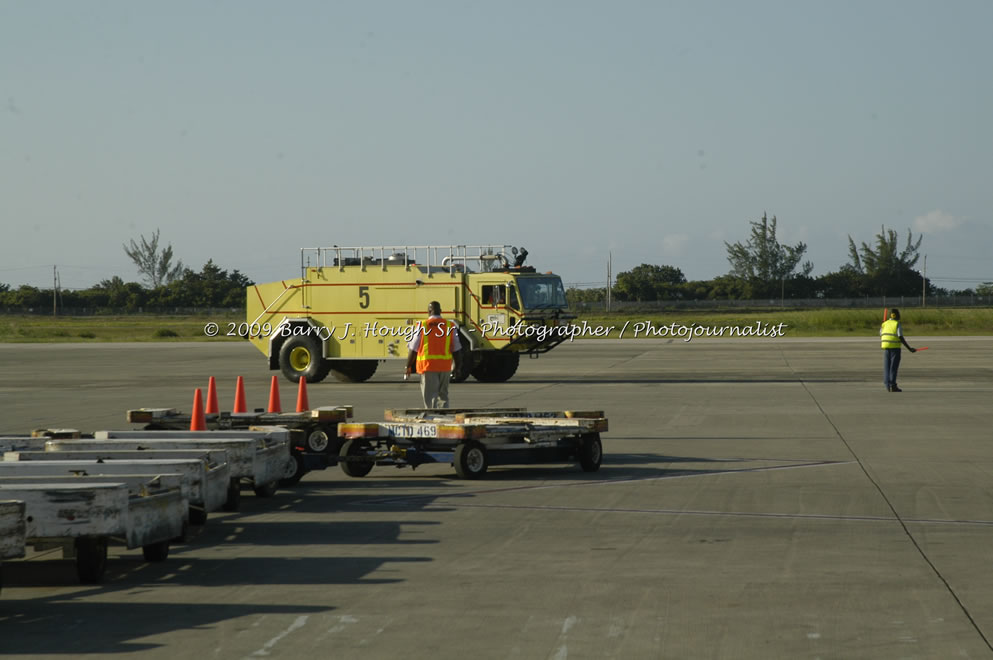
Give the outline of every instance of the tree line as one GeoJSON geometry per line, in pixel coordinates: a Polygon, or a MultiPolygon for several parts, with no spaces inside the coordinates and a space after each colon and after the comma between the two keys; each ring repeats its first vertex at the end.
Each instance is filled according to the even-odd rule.
{"type": "MultiPolygon", "coordinates": [[[[161,248],[159,244],[159,230],[149,239],[141,238],[139,243],[133,240],[123,250],[135,264],[144,282],[126,282],[116,275],[87,289],[75,290],[59,290],[55,292],[55,305],[60,309],[131,312],[162,310],[181,308],[246,308],[246,288],[255,283],[237,270],[227,271],[209,260],[198,272],[186,267],[179,261],[173,261],[172,245],[161,248]]],[[[35,310],[49,310],[53,308],[53,290],[24,285],[15,289],[0,282],[0,309],[24,311],[35,310]]]]}
{"type": "MultiPolygon", "coordinates": [[[[745,242],[725,243],[731,271],[710,280],[688,281],[681,270],[676,266],[644,264],[618,274],[610,292],[613,299],[621,301],[694,300],[736,300],[798,298],[853,298],[889,296],[952,295],[993,295],[993,283],[986,282],[973,289],[950,291],[933,285],[917,268],[923,236],[915,240],[909,229],[905,245],[900,246],[897,232],[883,226],[872,242],[858,244],[849,236],[849,261],[835,271],[812,278],[813,263],[802,260],[808,247],[802,242],[792,245],[781,244],[776,237],[777,219],[764,214],[760,220],[751,222],[750,236],[745,242]]],[[[608,290],[603,287],[590,289],[569,288],[566,296],[570,303],[604,301],[608,290]]]]}
{"type": "MultiPolygon", "coordinates": [[[[928,282],[917,268],[923,236],[908,235],[902,248],[896,232],[883,226],[872,242],[858,244],[849,236],[849,261],[835,271],[812,278],[813,263],[802,260],[808,247],[802,242],[788,246],[777,241],[777,219],[763,214],[760,220],[750,222],[750,236],[745,242],[725,243],[730,272],[709,280],[688,281],[677,266],[644,264],[618,274],[610,292],[613,299],[621,301],[694,300],[738,300],[792,298],[852,298],[890,296],[949,295],[993,295],[993,282],[986,282],[973,289],[947,291],[928,282]]],[[[58,308],[129,312],[190,308],[221,307],[245,309],[245,289],[255,283],[237,270],[228,271],[209,261],[197,272],[174,260],[172,246],[160,247],[159,229],[148,240],[143,236],[123,246],[126,254],[135,264],[144,282],[125,282],[117,276],[84,290],[57,290],[55,296],[58,308]]],[[[0,282],[0,309],[24,311],[53,309],[53,290],[24,285],[15,289],[0,282]]],[[[587,289],[570,288],[566,293],[569,304],[606,301],[606,287],[587,289]]]]}

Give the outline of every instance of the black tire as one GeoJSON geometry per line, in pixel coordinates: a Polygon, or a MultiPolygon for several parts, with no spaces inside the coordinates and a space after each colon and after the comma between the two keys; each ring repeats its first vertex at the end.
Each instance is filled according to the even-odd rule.
{"type": "Polygon", "coordinates": [[[193,525],[201,526],[206,524],[208,517],[208,513],[205,508],[198,506],[191,506],[189,509],[189,523],[193,525]]]}
{"type": "Polygon", "coordinates": [[[160,562],[164,561],[168,558],[169,550],[169,541],[167,540],[157,542],[143,546],[143,557],[148,562],[160,562]]]}
{"type": "Polygon", "coordinates": [[[599,433],[589,433],[581,436],[578,455],[581,468],[586,472],[594,472],[599,470],[602,460],[602,445],[599,433]]]}
{"type": "Polygon", "coordinates": [[[488,461],[485,447],[477,442],[470,441],[458,444],[454,454],[454,466],[458,477],[464,479],[479,479],[484,475],[488,467],[488,461]]]}
{"type": "Polygon", "coordinates": [[[222,508],[227,512],[235,512],[239,510],[240,506],[241,493],[240,484],[240,479],[237,478],[233,478],[230,483],[227,492],[227,498],[222,508]]]}
{"type": "Polygon", "coordinates": [[[358,478],[366,476],[371,471],[374,466],[374,460],[362,461],[356,461],[348,460],[348,458],[364,454],[368,448],[368,444],[364,441],[359,439],[349,439],[342,446],[339,455],[342,460],[339,461],[343,472],[348,476],[358,478]]]}
{"type": "Polygon", "coordinates": [[[297,454],[291,454],[284,475],[279,481],[279,485],[284,488],[292,486],[298,483],[306,473],[306,469],[304,468],[303,459],[297,454]]]}
{"type": "Polygon", "coordinates": [[[253,490],[256,496],[262,498],[270,498],[274,496],[278,489],[278,482],[271,482],[263,485],[254,485],[253,490]]]}
{"type": "Polygon", "coordinates": [[[504,382],[510,379],[516,372],[519,366],[520,354],[515,352],[502,351],[482,354],[480,362],[470,373],[480,382],[504,382]]]}
{"type": "Polygon", "coordinates": [[[172,540],[173,543],[184,544],[189,542],[191,538],[190,528],[190,524],[188,520],[183,520],[182,527],[180,533],[177,537],[172,540]]]}
{"type": "Polygon", "coordinates": [[[323,453],[327,451],[330,445],[330,440],[331,436],[326,428],[316,427],[308,430],[305,445],[307,451],[318,453],[323,453]]]}
{"type": "Polygon", "coordinates": [[[348,383],[355,383],[364,382],[370,379],[375,373],[378,367],[378,360],[336,360],[334,361],[329,361],[330,372],[338,381],[348,383]]]}
{"type": "Polygon", "coordinates": [[[472,372],[474,365],[474,356],[469,346],[469,343],[465,335],[460,330],[458,333],[461,349],[459,352],[461,360],[461,369],[453,372],[450,382],[457,383],[461,383],[468,379],[472,372]]]}
{"type": "Polygon", "coordinates": [[[80,582],[84,584],[96,584],[100,582],[105,572],[107,561],[107,539],[103,537],[80,537],[75,540],[76,562],[77,572],[80,582]]]}
{"type": "Polygon", "coordinates": [[[327,375],[330,368],[330,363],[322,358],[322,343],[315,337],[308,335],[293,336],[285,340],[279,351],[279,364],[284,377],[297,384],[302,376],[309,383],[321,382],[327,375]]]}

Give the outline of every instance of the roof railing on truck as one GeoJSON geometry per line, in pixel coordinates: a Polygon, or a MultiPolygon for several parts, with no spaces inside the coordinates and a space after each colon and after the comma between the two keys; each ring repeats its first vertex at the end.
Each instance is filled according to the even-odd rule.
{"type": "Polygon", "coordinates": [[[324,268],[335,267],[342,271],[346,266],[379,266],[385,271],[389,266],[418,267],[430,274],[433,268],[450,273],[472,271],[470,264],[475,264],[477,270],[485,272],[508,267],[513,261],[512,246],[506,245],[390,246],[357,246],[353,247],[339,246],[308,248],[301,248],[301,274],[306,280],[306,269],[313,267],[324,268]]]}

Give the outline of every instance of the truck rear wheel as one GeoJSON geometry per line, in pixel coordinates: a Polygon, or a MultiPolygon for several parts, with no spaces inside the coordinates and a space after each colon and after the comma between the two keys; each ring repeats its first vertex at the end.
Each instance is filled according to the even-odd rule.
{"type": "Polygon", "coordinates": [[[460,353],[461,361],[461,369],[457,371],[453,371],[451,382],[456,383],[461,383],[468,379],[471,374],[474,367],[474,355],[470,350],[468,341],[460,330],[458,334],[461,347],[460,353]]]}
{"type": "Polygon", "coordinates": [[[326,377],[330,368],[330,363],[322,358],[321,342],[311,335],[289,337],[281,346],[279,354],[279,364],[282,372],[287,379],[296,384],[302,376],[309,383],[319,382],[326,377]]]}
{"type": "Polygon", "coordinates": [[[340,382],[352,383],[363,382],[372,377],[376,371],[378,366],[378,360],[337,360],[329,362],[330,372],[340,382]]]}
{"type": "Polygon", "coordinates": [[[483,353],[479,364],[474,367],[471,373],[479,382],[504,382],[510,379],[517,371],[520,359],[520,354],[515,352],[500,352],[483,353]]]}

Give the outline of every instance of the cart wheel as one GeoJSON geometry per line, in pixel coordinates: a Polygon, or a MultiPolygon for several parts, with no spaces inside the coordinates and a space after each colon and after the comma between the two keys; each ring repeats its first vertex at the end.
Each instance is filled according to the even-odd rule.
{"type": "Polygon", "coordinates": [[[86,584],[95,584],[100,582],[105,571],[107,560],[107,539],[103,537],[80,537],[75,540],[76,561],[77,571],[80,582],[86,584]]]}
{"type": "Polygon", "coordinates": [[[192,525],[201,526],[206,524],[208,516],[208,512],[205,508],[197,506],[191,506],[189,509],[189,523],[192,525]]]}
{"type": "Polygon", "coordinates": [[[329,445],[329,437],[326,431],[318,428],[311,431],[308,436],[306,442],[306,446],[308,451],[319,453],[325,452],[329,445]]]}
{"type": "Polygon", "coordinates": [[[339,456],[343,459],[340,463],[343,472],[350,477],[362,477],[367,475],[372,469],[375,462],[371,459],[367,461],[356,461],[348,460],[349,457],[360,456],[365,454],[368,449],[368,445],[363,440],[357,439],[349,439],[342,445],[339,456]]]}
{"type": "Polygon", "coordinates": [[[275,482],[271,482],[263,485],[254,485],[253,490],[257,497],[265,498],[269,498],[274,496],[278,488],[278,484],[275,482]]]}
{"type": "Polygon", "coordinates": [[[482,444],[475,442],[466,442],[458,444],[454,453],[454,464],[457,476],[463,479],[478,479],[484,475],[488,467],[486,451],[482,444]]]}
{"type": "Polygon", "coordinates": [[[302,458],[297,454],[291,454],[288,460],[283,477],[279,481],[279,486],[286,488],[294,485],[298,483],[306,473],[302,458]]]}
{"type": "Polygon", "coordinates": [[[169,541],[167,540],[162,541],[146,545],[142,547],[144,559],[148,562],[161,562],[167,559],[169,552],[169,541]]]}
{"type": "MultiPolygon", "coordinates": [[[[185,544],[189,542],[191,538],[189,520],[184,520],[182,524],[180,534],[171,541],[174,543],[185,544]]],[[[192,511],[192,507],[190,510],[192,511]]]]}
{"type": "Polygon", "coordinates": [[[241,496],[240,483],[239,479],[236,478],[231,480],[227,493],[227,498],[222,508],[224,511],[235,512],[239,510],[241,496]]]}
{"type": "Polygon", "coordinates": [[[602,445],[599,433],[589,433],[581,436],[579,448],[579,459],[580,465],[585,472],[594,472],[599,470],[602,460],[602,445]]]}

